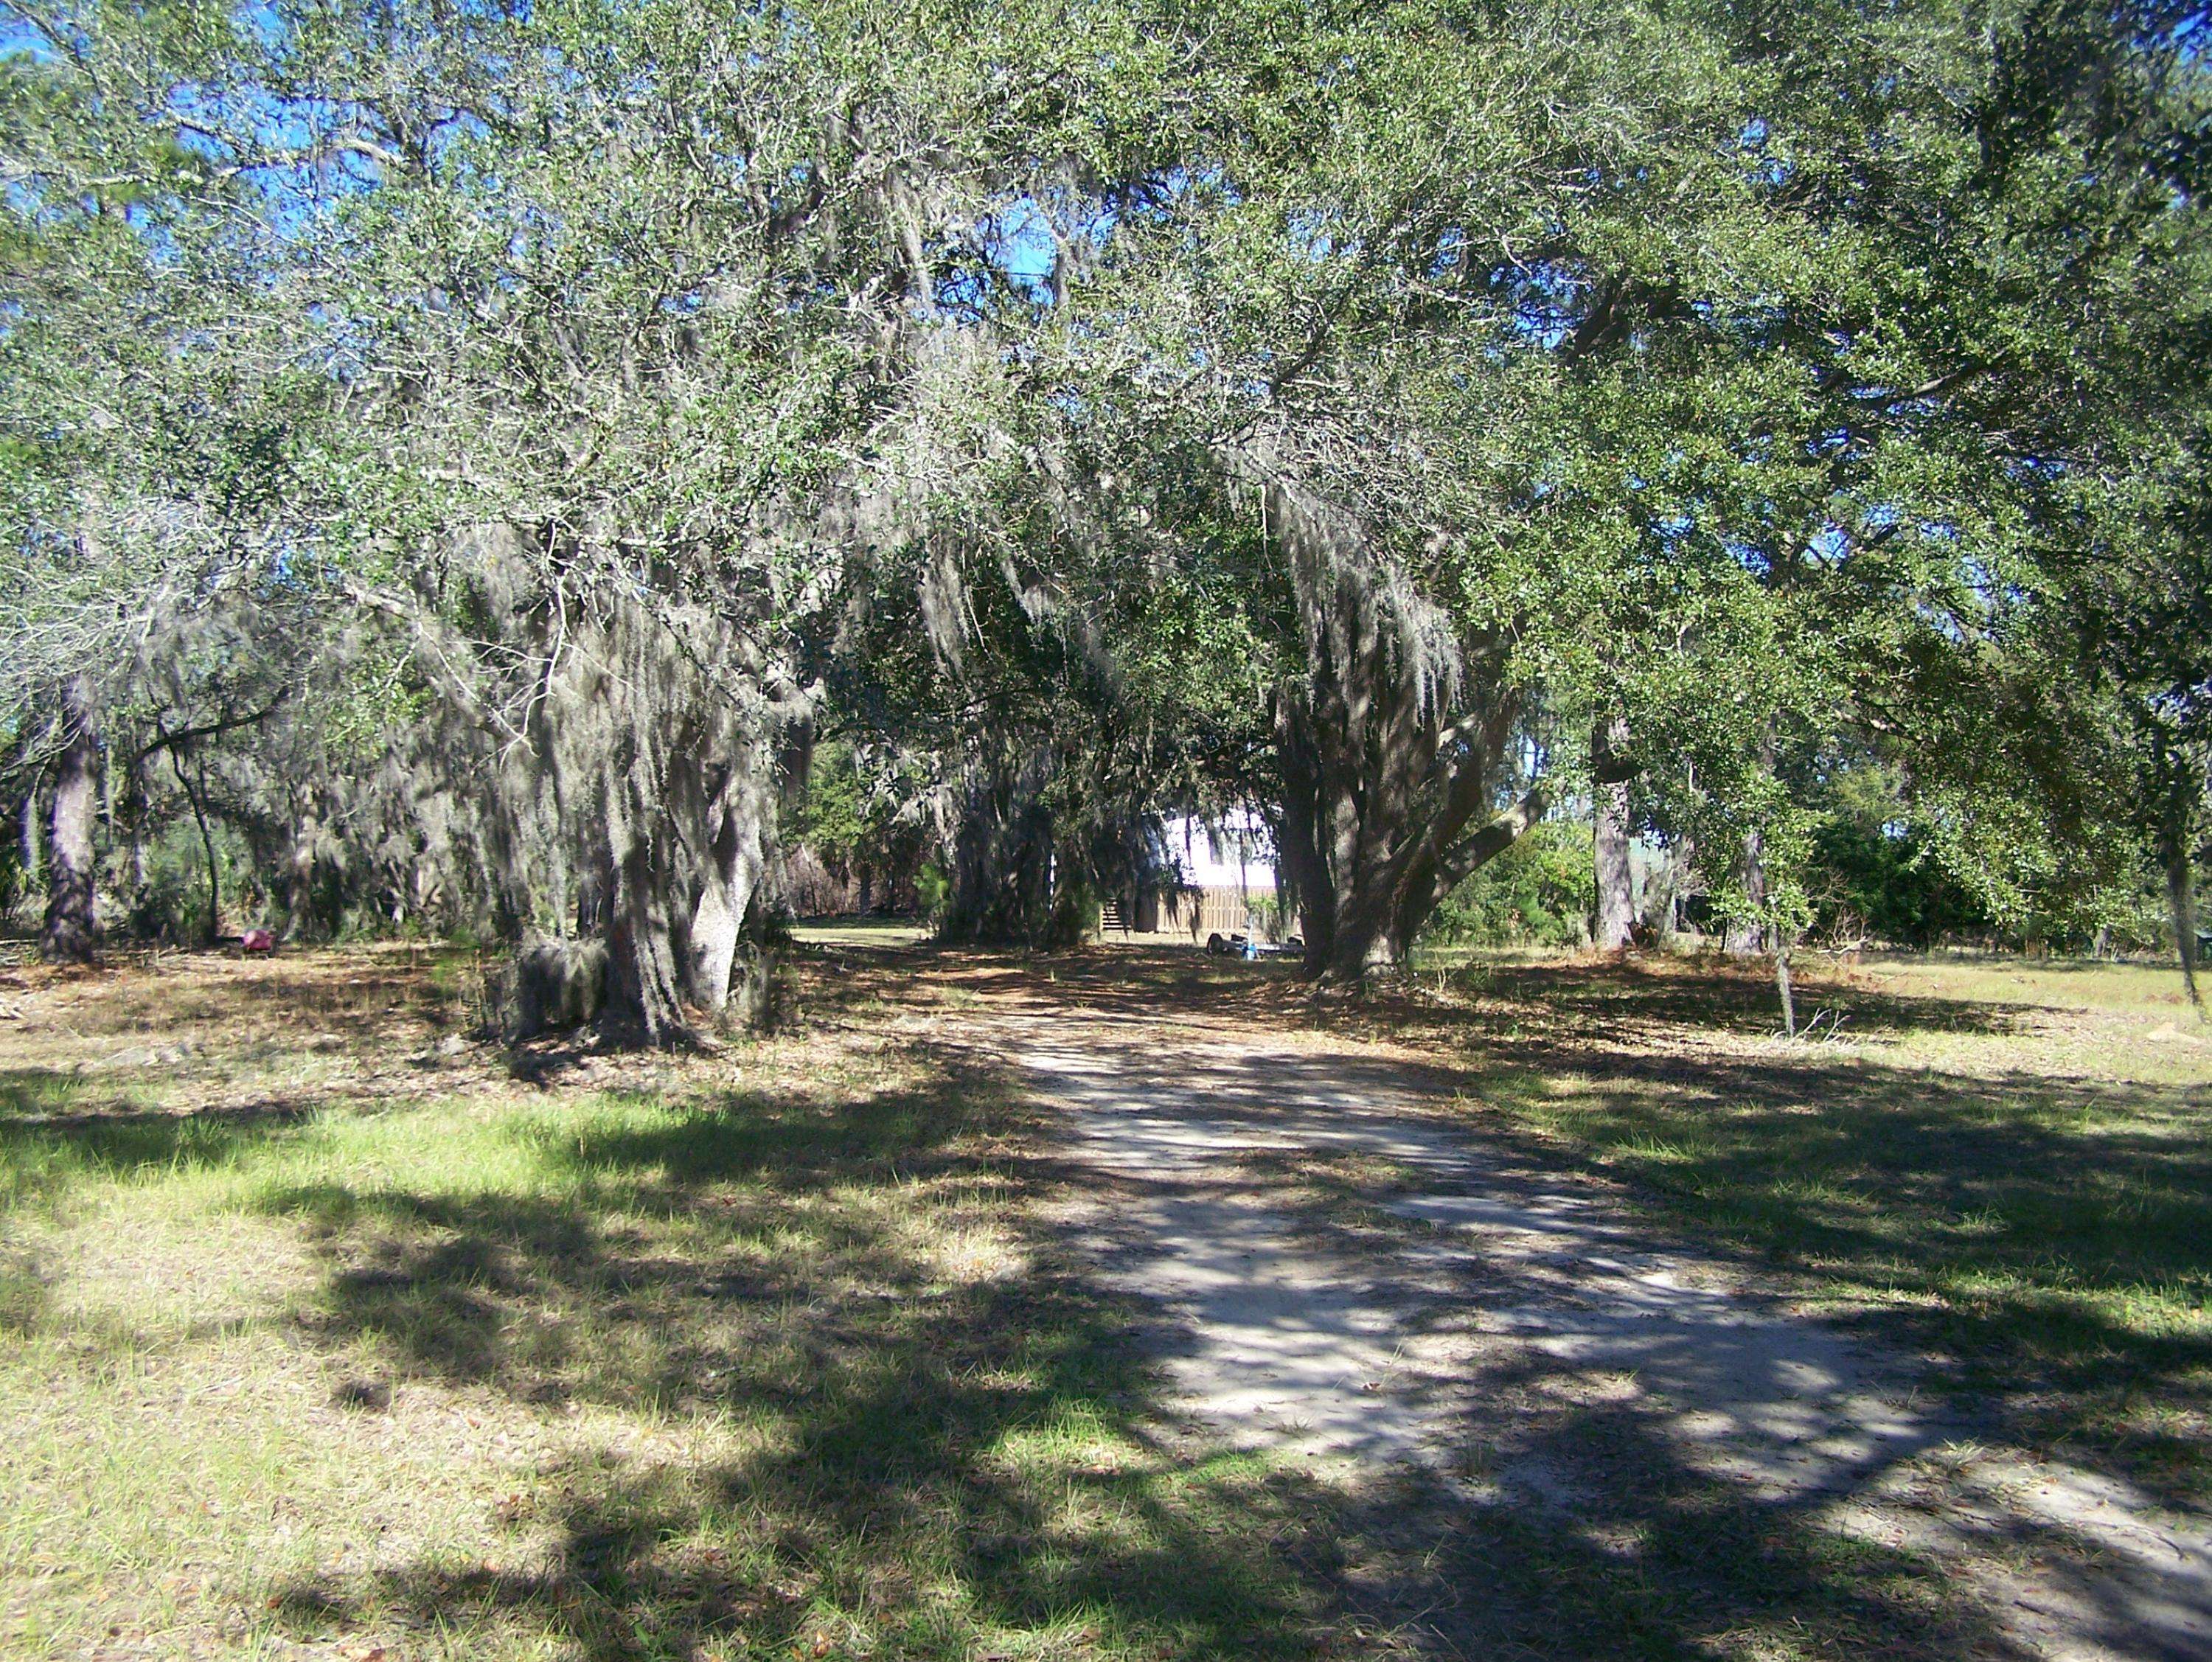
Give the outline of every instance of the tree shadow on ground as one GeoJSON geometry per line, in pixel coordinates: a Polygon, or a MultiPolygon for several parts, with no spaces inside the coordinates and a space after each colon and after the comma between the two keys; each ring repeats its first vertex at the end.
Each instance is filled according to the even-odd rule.
{"type": "MultiPolygon", "coordinates": [[[[940,1000],[988,997],[1083,1010],[1110,1023],[1206,1015],[1372,1037],[1569,1041],[1595,1045],[1645,1042],[1663,1030],[1688,1028],[1757,1038],[1778,1032],[1779,1014],[1771,968],[1723,959],[1605,960],[1530,964],[1474,964],[1401,977],[1381,973],[1357,993],[1310,983],[1293,957],[1249,961],[1178,948],[1115,946],[1021,955],[948,947],[842,944],[800,948],[801,961],[833,968],[835,977],[809,989],[813,1005],[831,1015],[855,999],[885,995],[896,982],[927,971],[921,990],[940,1000]],[[1453,995],[1449,1004],[1423,995],[1433,983],[1453,995]]],[[[1855,1034],[1896,1037],[1933,1032],[2003,1035],[2029,1032],[2056,1011],[2038,1004],[1905,994],[1800,969],[1800,1017],[1821,1009],[1855,1034]]]]}
{"type": "Polygon", "coordinates": [[[28,1068],[0,1074],[0,1211],[31,1200],[52,1197],[87,1179],[126,1179],[146,1172],[179,1172],[235,1165],[257,1143],[303,1123],[313,1111],[292,1102],[271,1101],[182,1115],[139,1108],[126,1102],[89,1098],[72,1074],[28,1068]]]}
{"type": "Polygon", "coordinates": [[[2203,1117],[2201,1087],[2065,1080],[2016,1072],[1975,1079],[1810,1050],[1769,1055],[1656,1053],[1525,1042],[1465,1050],[1462,1063],[1402,1073],[1386,1062],[1333,1061],[1331,1067],[1383,1099],[1409,1086],[1459,1101],[1454,1117],[1534,1167],[1571,1166],[1632,1184],[1646,1201],[1759,1269],[1787,1269],[1811,1294],[1844,1301],[1845,1324],[1940,1364],[1940,1376],[1989,1407],[2007,1435],[2143,1483],[2171,1503],[2203,1507],[2212,1490],[2212,1336],[2201,1315],[2212,1299],[2212,1127],[2203,1117]]]}
{"type": "MultiPolygon", "coordinates": [[[[1331,1057],[1331,1078],[1418,1110],[1415,1093],[1459,1104],[1454,1115],[1532,1163],[1625,1178],[1700,1237],[1766,1269],[1782,1265],[1854,1307],[1849,1320],[1881,1340],[1940,1361],[1948,1379],[1989,1401],[2008,1434],[2147,1485],[2171,1502],[2203,1507],[2212,1495],[2212,1340],[2201,1313],[2212,1301],[2212,1132],[2203,1087],[2054,1077],[2015,1069],[1985,1077],[1939,1072],[1844,1047],[1710,1045],[1703,1035],[1771,1033],[1772,987],[1761,973],[1724,964],[1577,964],[1485,969],[1471,1001],[1445,1006],[1386,987],[1359,1003],[1314,1003],[1285,967],[1118,950],[1052,965],[983,961],[960,976],[1015,1008],[1064,1002],[1142,1036],[1164,1017],[1188,1027],[1218,1019],[1225,1047],[1279,1043],[1261,1021],[1418,1045],[1425,1056],[1331,1057]]],[[[2036,1007],[1904,996],[1814,981],[1815,995],[1864,1033],[2014,1032],[2046,1014],[2036,1007]]]]}
{"type": "Polygon", "coordinates": [[[514,1568],[427,1555],[362,1580],[300,1579],[278,1589],[276,1616],[299,1635],[404,1621],[460,1635],[517,1629],[560,1639],[591,1659],[855,1653],[938,1657],[1126,1654],[1164,1658],[1386,1654],[1692,1657],[1733,1631],[1786,1633],[1801,1654],[1853,1654],[1869,1633],[1897,1655],[2005,1654],[1990,1634],[1942,1604],[1926,1567],[1844,1554],[1683,1467],[1656,1437],[1626,1453],[1642,1492],[1673,1497],[1630,1520],[1649,1546],[1609,1546],[1584,1523],[1527,1524],[1524,1510],[1213,1454],[1167,1423],[1156,1362],[1136,1336],[1158,1310],[1097,1283],[1034,1208],[1084,1178],[1043,1154],[1035,1117],[1000,1072],[948,1056],[921,1084],[836,1103],[726,1095],[664,1123],[533,1129],[543,1178],[529,1190],[454,1195],[325,1183],[270,1195],[268,1209],[307,1221],[326,1268],[314,1338],[347,1355],[369,1346],[404,1371],[548,1405],[589,1402],[717,1431],[710,1452],[653,1454],[649,1436],[542,1473],[512,1517],[514,1568]],[[980,1266],[947,1267],[988,1220],[1017,1221],[980,1266]],[[1739,1532],[1717,1566],[1701,1545],[1724,1522],[1739,1532]]]}
{"type": "Polygon", "coordinates": [[[2202,1505],[2212,1492],[2212,1338],[2201,1317],[2212,1295],[2212,1135],[2192,1087],[2066,1081],[2018,1073],[1974,1080],[1859,1061],[1621,1056],[1595,1070],[1585,1055],[1547,1063],[1523,1051],[1510,1077],[1484,1081],[1467,1092],[1479,1124],[1538,1160],[1577,1154],[1638,1187],[1707,1238],[1812,1278],[1814,1289],[1853,1303],[1853,1324],[1943,1363],[1949,1377],[1998,1408],[2009,1432],[2033,1446],[2056,1446],[2158,1489],[2171,1501],[2202,1505]]]}

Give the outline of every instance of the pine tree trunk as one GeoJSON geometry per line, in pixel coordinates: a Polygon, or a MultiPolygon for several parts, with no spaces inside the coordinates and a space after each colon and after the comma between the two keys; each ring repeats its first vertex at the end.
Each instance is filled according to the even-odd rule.
{"type": "Polygon", "coordinates": [[[65,689],[64,703],[64,746],[54,770],[50,821],[48,900],[40,939],[40,954],[52,962],[85,964],[94,961],[100,947],[93,836],[98,743],[90,711],[88,691],[81,679],[65,689]]]}

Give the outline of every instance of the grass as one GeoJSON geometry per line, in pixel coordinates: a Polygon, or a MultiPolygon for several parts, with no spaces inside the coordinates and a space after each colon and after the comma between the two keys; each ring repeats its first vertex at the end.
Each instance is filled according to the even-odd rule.
{"type": "Polygon", "coordinates": [[[635,1057],[547,1043],[514,1057],[465,1039],[481,978],[469,955],[396,947],[287,955],[273,963],[176,954],[88,977],[0,971],[0,1654],[462,1658],[1179,1658],[1391,1654],[1449,1630],[1481,1655],[1945,1656],[1975,1648],[1925,1565],[1768,1513],[1672,1464],[1632,1417],[1601,1403],[1531,1404],[1541,1435],[1623,1474],[1604,1525],[1511,1507],[1451,1514],[1425,1498],[1207,1447],[1166,1430],[1133,1307],[1086,1276],[1049,1221],[1069,1190],[1053,1133],[969,1038],[976,1011],[1033,1003],[1220,1024],[1422,1062],[1492,1133],[1619,1178],[1690,1231],[1764,1261],[1813,1301],[1936,1355],[2011,1425],[2190,1501],[2205,1497],[2212,1409],[2212,1160],[2203,1116],[2212,1064],[2151,976],[1966,962],[1873,965],[1815,982],[1811,995],[1847,1018],[1835,1044],[1780,1044],[1756,978],[1669,965],[1473,964],[1404,995],[1316,1008],[1273,965],[1109,951],[1041,960],[922,953],[831,935],[812,947],[799,1026],[772,1039],[688,1056],[635,1057]]]}

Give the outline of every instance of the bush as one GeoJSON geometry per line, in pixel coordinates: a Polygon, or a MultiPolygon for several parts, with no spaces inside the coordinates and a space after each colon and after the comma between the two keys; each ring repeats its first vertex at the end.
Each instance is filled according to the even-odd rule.
{"type": "Polygon", "coordinates": [[[933,860],[924,864],[916,876],[915,883],[917,908],[922,918],[933,927],[941,919],[950,898],[951,886],[950,879],[937,861],[933,860]]]}
{"type": "Polygon", "coordinates": [[[1588,919],[1595,904],[1594,852],[1589,827],[1559,819],[1540,823],[1518,842],[1464,880],[1440,906],[1424,932],[1424,940],[1432,945],[1570,947],[1588,939],[1588,919]]]}
{"type": "MultiPolygon", "coordinates": [[[[177,944],[197,944],[206,937],[209,927],[206,854],[195,824],[180,819],[164,826],[146,847],[143,885],[132,889],[126,873],[112,874],[106,887],[127,909],[124,928],[134,938],[177,944]]],[[[264,901],[250,847],[234,829],[218,820],[211,827],[221,882],[223,925],[233,931],[260,913],[264,901]]]]}
{"type": "Polygon", "coordinates": [[[1838,815],[1820,824],[1814,833],[1808,884],[1815,904],[1811,932],[1814,939],[1848,941],[1867,936],[1890,945],[1924,948],[1946,938],[1990,931],[1993,922],[1972,895],[1942,868],[1923,834],[1911,828],[1872,825],[1856,817],[1838,815]]]}

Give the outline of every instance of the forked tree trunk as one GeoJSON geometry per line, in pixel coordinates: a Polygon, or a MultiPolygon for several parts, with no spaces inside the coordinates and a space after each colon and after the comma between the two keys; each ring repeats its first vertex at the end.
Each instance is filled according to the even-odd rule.
{"type": "Polygon", "coordinates": [[[1626,740],[1626,721],[1617,717],[1597,721],[1593,740],[1593,797],[1595,896],[1592,941],[1600,951],[1619,952],[1631,946],[1635,914],[1631,853],[1632,831],[1629,779],[1609,776],[1620,771],[1619,757],[1626,740]]]}
{"type": "Polygon", "coordinates": [[[51,962],[85,964],[94,961],[100,947],[93,836],[98,747],[87,685],[80,679],[70,682],[64,695],[64,747],[55,766],[51,803],[48,898],[40,939],[40,954],[51,962]]]}
{"type": "Polygon", "coordinates": [[[610,826],[627,840],[610,850],[605,863],[612,876],[582,885],[602,896],[598,907],[607,949],[606,1023],[617,1032],[665,1044],[688,1031],[687,1003],[722,1025],[752,1026],[763,1005],[747,977],[766,973],[764,954],[745,939],[748,919],[760,898],[775,845],[775,765],[764,746],[743,741],[721,770],[702,770],[688,757],[663,773],[659,799],[646,802],[625,779],[609,813],[610,826]]]}
{"type": "Polygon", "coordinates": [[[222,937],[220,869],[204,805],[204,773],[198,788],[185,773],[180,754],[181,744],[170,743],[167,753],[178,783],[185,794],[201,839],[208,886],[208,914],[204,935],[206,945],[214,946],[222,937]]]}
{"type": "MultiPolygon", "coordinates": [[[[756,758],[749,756],[741,761],[708,808],[709,831],[697,898],[690,927],[687,989],[691,1000],[720,1020],[728,1009],[740,940],[766,864],[772,803],[756,758]]],[[[743,1020],[750,1013],[742,1008],[736,1014],[743,1020]]]]}
{"type": "Polygon", "coordinates": [[[1440,611],[1382,569],[1362,528],[1290,487],[1270,484],[1262,492],[1268,523],[1284,548],[1303,635],[1304,670],[1276,691],[1273,750],[1280,789],[1279,857],[1285,886],[1298,907],[1308,977],[1358,983],[1376,963],[1406,963],[1419,930],[1458,882],[1510,845],[1542,815],[1546,800],[1539,789],[1498,813],[1497,804],[1519,704],[1504,682],[1503,640],[1454,636],[1440,611]]]}
{"type": "Polygon", "coordinates": [[[1517,840],[1543,816],[1547,800],[1540,788],[1476,824],[1488,792],[1479,788],[1491,775],[1477,756],[1464,754],[1419,788],[1402,793],[1376,788],[1377,773],[1419,771],[1410,744],[1394,756],[1384,747],[1323,746],[1307,736],[1310,717],[1291,692],[1279,702],[1276,751],[1283,799],[1277,849],[1285,887],[1298,910],[1308,978],[1358,983],[1373,965],[1407,964],[1419,930],[1453,888],[1517,840]],[[1331,759],[1327,748],[1351,752],[1331,759]]]}

